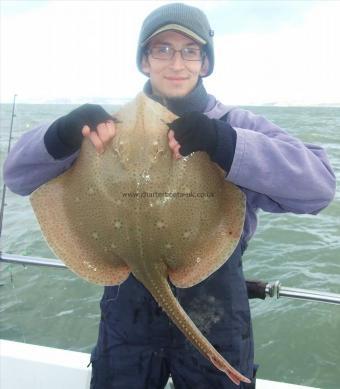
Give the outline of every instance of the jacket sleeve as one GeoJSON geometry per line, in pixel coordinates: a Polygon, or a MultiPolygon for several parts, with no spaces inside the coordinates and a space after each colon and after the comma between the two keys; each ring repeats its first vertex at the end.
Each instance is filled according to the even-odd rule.
{"type": "Polygon", "coordinates": [[[234,157],[230,170],[226,179],[245,189],[248,194],[247,199],[253,203],[249,206],[271,212],[287,212],[316,214],[330,203],[335,194],[335,177],[324,149],[315,145],[303,143],[263,117],[242,109],[233,109],[228,116],[228,123],[236,130],[237,139],[234,157]]]}
{"type": "Polygon", "coordinates": [[[67,170],[75,160],[79,153],[78,151],[63,159],[55,159],[47,152],[44,141],[44,136],[51,123],[43,124],[36,128],[26,133],[19,139],[10,152],[4,164],[4,169],[3,174],[5,183],[10,190],[15,193],[23,196],[31,194],[38,187],[67,170]]]}

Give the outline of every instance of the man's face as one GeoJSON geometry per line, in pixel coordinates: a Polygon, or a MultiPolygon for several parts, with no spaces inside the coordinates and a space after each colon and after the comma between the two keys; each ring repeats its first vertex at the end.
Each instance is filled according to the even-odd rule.
{"type": "MultiPolygon", "coordinates": [[[[151,54],[144,55],[142,61],[142,68],[143,72],[149,75],[153,93],[159,96],[168,97],[181,97],[186,95],[193,90],[197,83],[199,76],[204,76],[208,70],[208,61],[206,57],[202,65],[202,60],[194,61],[183,60],[180,52],[176,52],[172,59],[165,60],[153,58],[151,54]]],[[[186,36],[174,31],[166,31],[158,34],[149,41],[148,48],[150,49],[154,47],[169,46],[176,50],[180,50],[184,48],[193,49],[200,49],[200,44],[186,36]]]]}

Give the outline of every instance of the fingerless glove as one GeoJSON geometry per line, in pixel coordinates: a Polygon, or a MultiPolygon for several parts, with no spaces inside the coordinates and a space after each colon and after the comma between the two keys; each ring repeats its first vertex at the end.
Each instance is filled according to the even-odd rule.
{"type": "Polygon", "coordinates": [[[94,104],[85,104],[72,111],[68,114],[59,118],[51,124],[44,136],[44,142],[47,150],[56,160],[70,155],[79,149],[83,139],[82,130],[84,125],[88,125],[92,131],[95,131],[98,124],[106,122],[108,120],[114,120],[114,118],[103,109],[100,105],[94,104]]]}
{"type": "Polygon", "coordinates": [[[208,118],[205,114],[198,112],[190,112],[168,124],[169,128],[173,130],[175,138],[181,146],[179,151],[182,156],[186,156],[196,151],[203,151],[207,152],[211,159],[227,172],[229,172],[235,152],[236,142],[236,132],[227,122],[220,120],[208,118]]]}

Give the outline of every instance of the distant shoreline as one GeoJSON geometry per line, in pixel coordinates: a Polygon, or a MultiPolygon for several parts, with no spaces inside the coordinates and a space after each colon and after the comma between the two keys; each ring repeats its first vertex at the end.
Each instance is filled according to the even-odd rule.
{"type": "MultiPolygon", "coordinates": [[[[242,107],[261,107],[272,108],[270,107],[277,108],[340,108],[340,103],[327,103],[313,104],[309,104],[277,103],[250,104],[240,104],[234,103],[230,105],[242,107]]],[[[99,101],[75,102],[20,102],[16,102],[16,105],[63,105],[78,106],[87,103],[106,105],[115,106],[121,106],[125,104],[131,100],[127,100],[114,102],[108,102],[97,100],[99,101]]],[[[0,105],[12,105],[14,102],[0,102],[0,105]]]]}

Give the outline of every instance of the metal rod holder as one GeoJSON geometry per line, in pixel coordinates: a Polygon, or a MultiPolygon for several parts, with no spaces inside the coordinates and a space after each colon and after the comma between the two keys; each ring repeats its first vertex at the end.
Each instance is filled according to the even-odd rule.
{"type": "Polygon", "coordinates": [[[271,283],[267,283],[266,288],[266,295],[269,297],[276,297],[277,299],[281,297],[286,297],[305,300],[336,304],[340,304],[340,294],[330,293],[331,292],[318,291],[303,289],[287,287],[282,286],[279,280],[271,283]]]}

